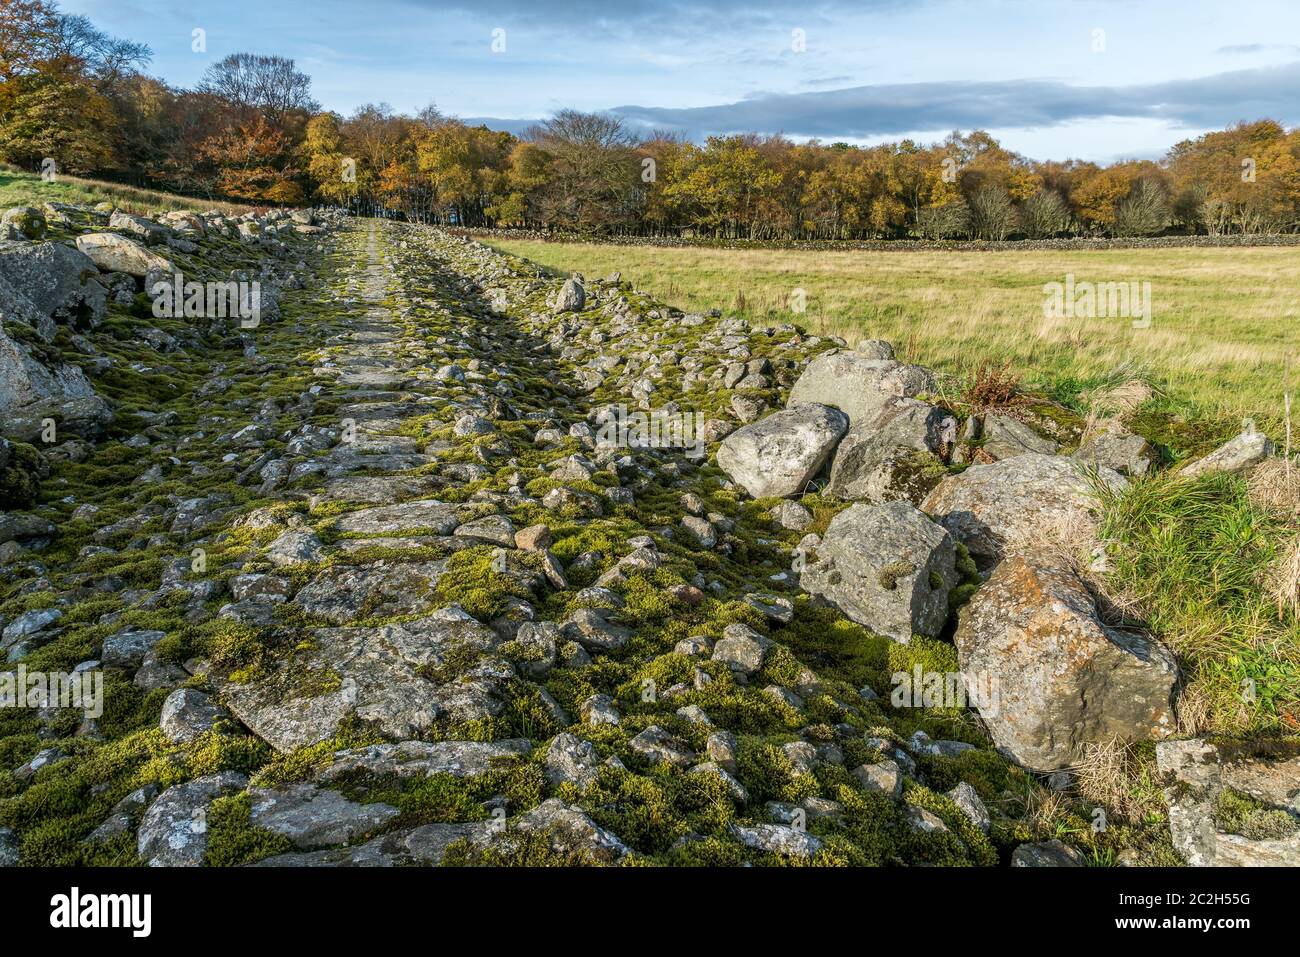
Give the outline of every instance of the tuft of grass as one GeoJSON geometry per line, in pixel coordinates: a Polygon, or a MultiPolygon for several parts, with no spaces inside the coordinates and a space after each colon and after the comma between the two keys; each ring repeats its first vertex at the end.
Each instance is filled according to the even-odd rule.
{"type": "Polygon", "coordinates": [[[1251,501],[1246,480],[1237,476],[1211,475],[1192,480],[1161,473],[1134,482],[1126,490],[1104,494],[1106,508],[1100,531],[1107,548],[1107,586],[1119,607],[1143,617],[1154,634],[1178,655],[1185,677],[1184,698],[1198,703],[1199,721],[1187,730],[1226,733],[1300,727],[1300,622],[1289,607],[1280,607],[1266,585],[1290,535],[1284,521],[1251,501]]]}

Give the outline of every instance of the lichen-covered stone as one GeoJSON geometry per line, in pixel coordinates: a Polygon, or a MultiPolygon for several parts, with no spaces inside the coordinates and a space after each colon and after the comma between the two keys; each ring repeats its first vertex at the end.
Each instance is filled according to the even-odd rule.
{"type": "Polygon", "coordinates": [[[798,404],[733,432],[723,441],[718,450],[718,465],[753,497],[786,496],[804,491],[826,461],[847,427],[847,420],[840,412],[823,405],[798,404]]]}
{"type": "Polygon", "coordinates": [[[829,601],[845,615],[878,633],[906,643],[914,633],[933,637],[939,632],[947,618],[948,593],[957,583],[954,542],[948,532],[906,502],[894,502],[881,505],[855,505],[835,516],[816,550],[816,560],[806,564],[800,575],[800,587],[829,601]]]}
{"type": "Polygon", "coordinates": [[[1162,645],[1138,631],[1113,627],[1101,621],[1094,600],[1072,568],[1046,552],[1019,552],[1004,560],[961,612],[955,639],[960,667],[968,689],[981,690],[980,713],[998,747],[1026,767],[1049,772],[1077,761],[1084,745],[1112,740],[1145,740],[1165,738],[1177,729],[1172,699],[1178,671],[1174,656],[1162,645]]]}

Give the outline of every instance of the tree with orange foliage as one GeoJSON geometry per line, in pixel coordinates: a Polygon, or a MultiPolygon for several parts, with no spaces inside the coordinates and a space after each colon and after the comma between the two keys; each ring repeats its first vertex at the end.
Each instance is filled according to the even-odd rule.
{"type": "Polygon", "coordinates": [[[249,201],[285,204],[299,204],[305,199],[303,191],[294,178],[298,173],[291,160],[292,144],[285,134],[271,126],[266,119],[259,115],[233,125],[207,138],[199,147],[200,159],[212,164],[218,171],[215,185],[225,195],[249,201]]]}

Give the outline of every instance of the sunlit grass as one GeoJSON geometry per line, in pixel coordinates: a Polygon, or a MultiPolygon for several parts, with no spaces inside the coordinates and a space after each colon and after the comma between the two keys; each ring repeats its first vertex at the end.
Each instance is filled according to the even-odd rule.
{"type": "Polygon", "coordinates": [[[1286,247],[1141,249],[1086,251],[910,252],[701,249],[493,240],[492,245],[559,271],[601,276],[614,272],[662,300],[687,310],[718,309],[755,320],[795,321],[817,334],[889,339],[911,359],[955,374],[982,360],[1007,361],[1026,381],[1051,386],[1060,381],[1090,383],[1121,367],[1146,369],[1155,385],[1209,413],[1255,417],[1263,426],[1280,418],[1288,353],[1297,350],[1296,324],[1300,319],[1300,251],[1286,247]],[[1153,316],[1149,328],[1134,328],[1128,318],[1045,319],[1043,286],[1073,273],[1077,282],[1150,282],[1153,316]],[[792,297],[799,288],[805,292],[806,312],[793,312],[792,297]]]}
{"type": "Polygon", "coordinates": [[[158,211],[218,209],[227,214],[237,215],[250,210],[249,206],[126,186],[109,182],[57,174],[54,179],[48,181],[35,174],[25,172],[6,164],[0,164],[0,209],[18,206],[38,206],[46,202],[93,205],[102,202],[111,202],[120,209],[139,214],[158,211]]]}
{"type": "Polygon", "coordinates": [[[1210,476],[1194,480],[1161,473],[1134,483],[1127,491],[1109,497],[1101,532],[1108,545],[1109,583],[1120,600],[1143,618],[1154,634],[1178,654],[1185,667],[1184,721],[1223,734],[1264,728],[1295,730],[1300,727],[1300,625],[1293,610],[1279,605],[1266,586],[1294,533],[1285,518],[1254,502],[1243,479],[1233,476],[1210,476]]]}

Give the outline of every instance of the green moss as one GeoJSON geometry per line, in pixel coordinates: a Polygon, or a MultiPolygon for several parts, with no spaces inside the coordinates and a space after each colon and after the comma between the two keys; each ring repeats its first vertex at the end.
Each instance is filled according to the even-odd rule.
{"type": "Polygon", "coordinates": [[[480,620],[486,621],[501,614],[509,597],[530,598],[532,593],[516,576],[522,567],[522,559],[514,552],[488,546],[475,546],[456,553],[448,560],[448,568],[435,587],[435,603],[440,606],[458,604],[469,614],[480,620]],[[503,573],[497,570],[504,559],[507,572],[503,573]]]}
{"type": "Polygon", "coordinates": [[[48,474],[49,467],[43,455],[34,447],[27,443],[9,443],[6,456],[5,450],[0,450],[0,458],[4,463],[0,470],[0,509],[22,509],[30,506],[37,500],[42,476],[48,474]]]}
{"type": "Polygon", "coordinates": [[[797,773],[786,755],[777,744],[757,740],[748,736],[738,738],[737,770],[739,779],[749,792],[752,800],[759,802],[774,800],[797,803],[806,797],[819,795],[820,787],[815,776],[797,773]]]}
{"type": "Polygon", "coordinates": [[[722,837],[709,836],[685,840],[668,851],[661,860],[665,865],[679,867],[737,867],[745,862],[744,848],[739,842],[722,837]]]}
{"type": "Polygon", "coordinates": [[[1300,822],[1284,810],[1266,807],[1247,795],[1226,788],[1221,791],[1215,807],[1216,826],[1224,832],[1241,835],[1251,840],[1276,840],[1286,838],[1300,830],[1300,822]]]}
{"type": "Polygon", "coordinates": [[[877,579],[880,586],[887,591],[896,590],[899,579],[913,574],[916,570],[916,566],[912,563],[905,560],[899,560],[881,568],[877,574],[877,579]]]}
{"type": "Polygon", "coordinates": [[[510,827],[498,840],[484,847],[479,847],[466,840],[454,842],[447,848],[442,861],[443,867],[526,867],[531,868],[593,866],[598,863],[586,851],[575,848],[563,833],[553,829],[547,829],[524,832],[510,827]]]}
{"type": "Polygon", "coordinates": [[[208,832],[208,843],[203,862],[210,866],[240,866],[271,856],[290,852],[295,849],[293,843],[286,837],[253,826],[250,821],[251,801],[247,793],[233,796],[218,798],[212,802],[207,812],[208,832]]]}

